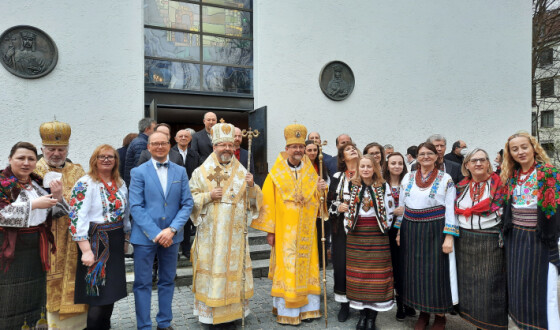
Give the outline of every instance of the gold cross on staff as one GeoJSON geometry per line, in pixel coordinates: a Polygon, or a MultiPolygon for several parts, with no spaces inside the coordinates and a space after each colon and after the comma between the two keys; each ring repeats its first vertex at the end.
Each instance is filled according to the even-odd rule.
{"type": "Polygon", "coordinates": [[[259,136],[260,132],[257,130],[251,130],[251,128],[250,126],[248,130],[242,130],[242,136],[244,137],[248,137],[249,140],[252,140],[252,138],[256,138],[259,136]]]}
{"type": "Polygon", "coordinates": [[[216,166],[214,170],[214,173],[207,176],[207,180],[208,179],[211,181],[215,181],[217,184],[217,188],[221,187],[220,186],[220,183],[225,180],[228,179],[228,175],[224,174],[222,174],[222,168],[218,166],[216,166]]]}
{"type": "Polygon", "coordinates": [[[225,121],[222,117],[220,120],[220,123],[225,123],[225,121]]]}
{"type": "Polygon", "coordinates": [[[314,144],[318,146],[318,156],[321,161],[323,158],[322,148],[327,145],[327,141],[326,140],[321,143],[314,141],[314,144]]]}

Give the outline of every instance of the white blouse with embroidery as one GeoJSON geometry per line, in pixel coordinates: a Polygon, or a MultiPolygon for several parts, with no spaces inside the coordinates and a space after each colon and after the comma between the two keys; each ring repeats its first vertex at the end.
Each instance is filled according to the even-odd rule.
{"type": "MultiPolygon", "coordinates": [[[[405,175],[401,183],[399,202],[399,206],[404,206],[413,209],[424,209],[432,207],[441,206],[445,206],[445,226],[443,232],[450,235],[459,236],[459,229],[458,222],[455,216],[454,205],[456,193],[456,189],[453,181],[449,174],[438,170],[438,174],[431,186],[424,189],[417,186],[415,180],[416,170],[405,175]]],[[[399,217],[394,226],[399,229],[402,222],[402,217],[399,217]]]]}
{"type": "Polygon", "coordinates": [[[518,179],[523,180],[528,179],[520,185],[517,185],[513,191],[512,202],[512,207],[519,209],[537,209],[538,201],[538,195],[537,197],[538,190],[537,171],[535,168],[530,174],[524,175],[518,179]],[[530,177],[527,179],[527,175],[530,177]]]}
{"type": "Polygon", "coordinates": [[[32,201],[40,197],[49,194],[34,181],[31,181],[31,185],[30,190],[22,189],[14,202],[0,210],[0,227],[11,227],[24,228],[37,226],[45,222],[49,211],[52,211],[54,217],[59,217],[68,214],[68,206],[64,200],[52,208],[44,209],[32,209],[32,201]]]}
{"type": "Polygon", "coordinates": [[[102,182],[94,181],[90,176],[86,175],[79,179],[74,186],[71,197],[70,204],[71,209],[69,214],[70,222],[70,230],[73,241],[83,241],[89,238],[88,234],[91,223],[108,223],[112,222],[123,221],[124,229],[126,233],[130,232],[130,221],[129,217],[130,211],[128,200],[128,192],[125,182],[120,186],[113,199],[111,195],[102,182]]]}

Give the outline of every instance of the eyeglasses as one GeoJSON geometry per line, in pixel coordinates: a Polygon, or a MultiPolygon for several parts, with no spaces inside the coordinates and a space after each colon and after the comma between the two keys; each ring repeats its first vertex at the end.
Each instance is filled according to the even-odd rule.
{"type": "Polygon", "coordinates": [[[474,159],[470,159],[469,162],[474,165],[475,164],[479,163],[479,161],[482,165],[483,164],[489,159],[485,158],[472,158],[474,159]]]}
{"type": "Polygon", "coordinates": [[[150,145],[154,147],[163,147],[168,145],[170,143],[168,142],[150,142],[150,145]]]}
{"type": "Polygon", "coordinates": [[[431,157],[435,155],[433,152],[425,152],[427,153],[422,153],[418,154],[419,159],[420,158],[424,158],[431,157]]]}
{"type": "Polygon", "coordinates": [[[115,159],[115,156],[111,155],[98,155],[97,158],[99,160],[109,160],[111,161],[115,159]]]}

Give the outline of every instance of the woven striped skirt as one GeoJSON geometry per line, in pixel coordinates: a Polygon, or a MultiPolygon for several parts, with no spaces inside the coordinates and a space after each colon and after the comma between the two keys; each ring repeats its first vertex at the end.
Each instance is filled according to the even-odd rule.
{"type": "MultiPolygon", "coordinates": [[[[15,252],[15,258],[11,264],[8,271],[4,273],[4,269],[0,269],[0,329],[21,329],[25,320],[31,328],[41,317],[41,310],[46,304],[46,272],[43,270],[40,255],[39,242],[39,232],[22,234],[18,234],[15,252]]],[[[4,240],[4,233],[0,232],[0,246],[4,240]]]]}
{"type": "Polygon", "coordinates": [[[505,235],[506,258],[507,264],[509,313],[514,322],[523,329],[548,329],[548,323],[547,307],[549,262],[558,268],[560,266],[557,246],[550,248],[539,239],[536,234],[536,228],[531,224],[536,224],[537,213],[536,209],[530,210],[512,208],[514,228],[505,235]],[[522,226],[523,223],[531,226],[522,226]]]}
{"type": "Polygon", "coordinates": [[[460,236],[455,241],[457,263],[458,283],[460,302],[460,313],[463,318],[478,328],[485,329],[507,329],[508,324],[507,307],[507,298],[505,253],[504,248],[499,247],[499,233],[484,230],[476,231],[460,228],[460,236]]]}
{"type": "Polygon", "coordinates": [[[380,231],[377,221],[375,217],[359,217],[354,230],[347,235],[346,258],[346,294],[349,300],[365,303],[385,302],[393,299],[393,277],[389,242],[389,238],[380,231]]]}
{"type": "Polygon", "coordinates": [[[405,305],[430,313],[444,313],[452,310],[452,299],[450,283],[449,262],[448,255],[443,253],[442,248],[444,237],[443,231],[445,224],[445,207],[439,206],[423,209],[414,209],[406,208],[401,228],[400,240],[401,244],[402,271],[404,280],[403,291],[403,301],[405,305]]]}

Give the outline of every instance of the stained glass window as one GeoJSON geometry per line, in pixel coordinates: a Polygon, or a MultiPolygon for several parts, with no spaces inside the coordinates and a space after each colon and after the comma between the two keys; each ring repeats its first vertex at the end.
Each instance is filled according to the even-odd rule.
{"type": "Polygon", "coordinates": [[[253,95],[253,55],[252,0],[144,0],[145,78],[145,87],[209,92],[216,93],[231,93],[249,95],[253,95]]]}

